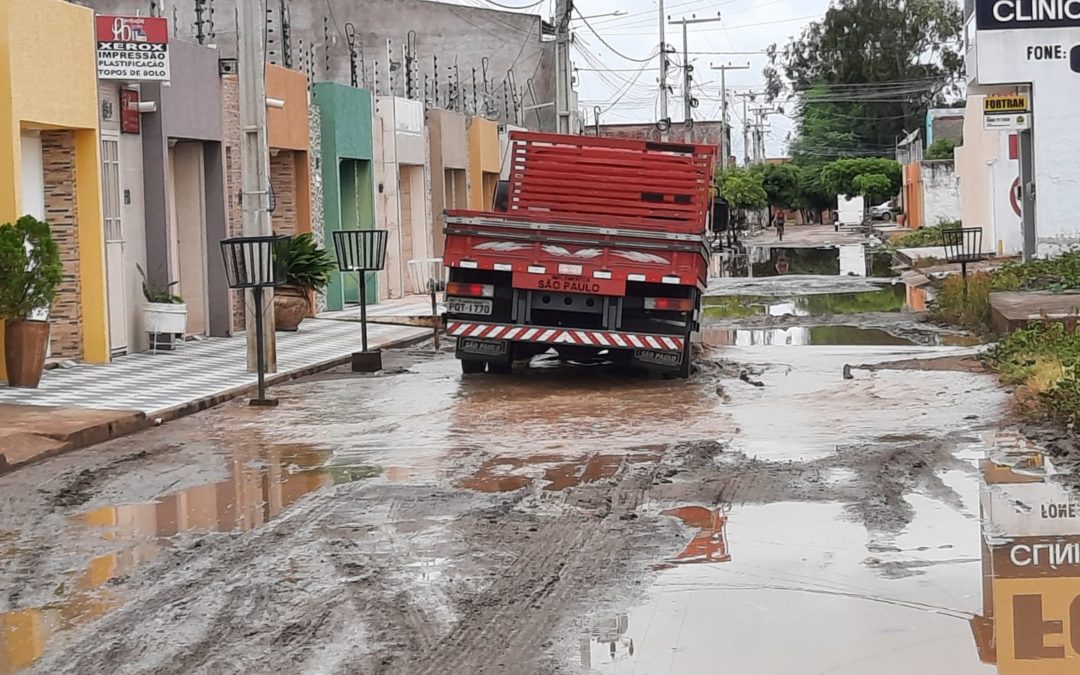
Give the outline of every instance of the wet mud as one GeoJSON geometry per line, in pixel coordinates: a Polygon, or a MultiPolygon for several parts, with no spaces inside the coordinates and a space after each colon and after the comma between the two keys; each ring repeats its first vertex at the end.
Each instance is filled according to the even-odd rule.
{"type": "Polygon", "coordinates": [[[699,367],[686,383],[542,360],[509,376],[463,376],[451,353],[411,349],[385,355],[388,371],[374,378],[338,371],[277,388],[278,410],[232,404],[0,477],[0,672],[83,673],[295,672],[361,673],[992,673],[992,658],[1010,663],[1014,625],[1003,611],[1015,591],[989,565],[1004,535],[1033,531],[1066,537],[1068,525],[1024,529],[1039,499],[1061,502],[1053,467],[1004,422],[1007,395],[988,374],[957,366],[971,359],[972,349],[879,339],[866,342],[708,344],[698,349],[699,367]],[[1000,510],[980,520],[993,481],[1021,491],[1044,485],[1045,497],[1009,493],[992,503],[1000,510]]]}

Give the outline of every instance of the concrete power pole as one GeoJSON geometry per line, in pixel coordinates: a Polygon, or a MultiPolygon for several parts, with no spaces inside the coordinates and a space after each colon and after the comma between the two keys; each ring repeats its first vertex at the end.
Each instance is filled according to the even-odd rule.
{"type": "Polygon", "coordinates": [[[730,129],[728,111],[728,103],[726,79],[726,72],[729,70],[746,70],[750,69],[750,65],[730,65],[712,66],[712,69],[721,71],[721,101],[722,113],[721,117],[722,131],[722,136],[721,147],[722,151],[721,162],[721,167],[725,169],[727,168],[729,156],[731,155],[730,140],[730,129]]]}
{"type": "Polygon", "coordinates": [[[693,80],[693,67],[689,61],[688,38],[688,25],[693,24],[716,22],[721,20],[719,13],[716,17],[699,19],[695,18],[677,20],[670,22],[674,25],[682,25],[683,51],[683,68],[684,72],[683,85],[684,115],[684,142],[688,143],[692,142],[693,114],[693,109],[696,105],[696,99],[693,98],[691,88],[693,80]]]}
{"type": "MultiPolygon", "coordinates": [[[[264,36],[261,28],[266,16],[266,0],[246,0],[237,4],[237,23],[239,31],[239,55],[240,117],[243,139],[241,150],[242,166],[242,190],[243,232],[244,236],[267,236],[272,234],[269,206],[269,160],[264,73],[265,65],[264,36]]],[[[248,372],[254,372],[257,367],[257,349],[253,292],[245,291],[245,317],[248,372]]],[[[276,349],[274,311],[265,311],[263,315],[265,364],[267,372],[276,372],[276,349]]],[[[262,297],[268,308],[273,306],[273,289],[266,289],[262,297]]]]}
{"type": "Polygon", "coordinates": [[[668,130],[670,126],[668,107],[667,73],[668,67],[667,47],[665,34],[666,18],[664,0],[658,0],[659,23],[660,75],[659,81],[660,93],[660,115],[657,123],[661,131],[662,140],[668,140],[668,130]]]}
{"type": "Polygon", "coordinates": [[[563,134],[573,133],[571,96],[572,86],[572,66],[570,56],[570,23],[572,7],[572,0],[558,0],[556,11],[556,94],[557,132],[563,134]]]}

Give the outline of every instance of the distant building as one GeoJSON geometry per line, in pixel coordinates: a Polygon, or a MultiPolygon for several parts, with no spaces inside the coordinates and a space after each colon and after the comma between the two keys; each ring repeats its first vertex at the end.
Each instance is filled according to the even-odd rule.
{"type": "MultiPolygon", "coordinates": [[[[548,131],[556,130],[555,111],[551,104],[555,99],[554,28],[536,15],[421,0],[294,0],[268,3],[267,58],[274,63],[305,71],[312,82],[333,81],[349,85],[355,62],[358,86],[372,91],[377,96],[393,95],[416,99],[438,99],[438,106],[470,114],[476,112],[490,119],[548,131]],[[415,55],[414,67],[407,74],[403,57],[407,44],[415,55]],[[349,41],[355,46],[351,57],[349,41]]],[[[164,2],[174,37],[195,42],[201,32],[205,44],[216,44],[223,59],[237,58],[236,0],[213,0],[211,13],[204,9],[200,30],[194,2],[164,2]]],[[[146,0],[77,0],[101,13],[126,14],[145,13],[149,4],[146,0]]]]}
{"type": "MultiPolygon", "coordinates": [[[[722,143],[723,133],[723,123],[719,121],[700,121],[695,123],[687,138],[686,132],[681,124],[674,124],[668,132],[668,139],[675,142],[683,142],[687,140],[696,144],[714,145],[719,151],[722,143]]],[[[639,139],[649,141],[662,141],[662,135],[654,123],[609,124],[601,124],[599,135],[603,137],[639,139]]],[[[585,134],[596,134],[596,125],[585,127],[585,134]]],[[[735,153],[729,151],[729,156],[734,157],[735,153]]],[[[730,126],[728,132],[730,138],[730,126]]]]}
{"type": "Polygon", "coordinates": [[[926,124],[926,143],[928,147],[938,140],[950,140],[960,143],[963,138],[965,108],[947,108],[928,110],[926,124]]]}

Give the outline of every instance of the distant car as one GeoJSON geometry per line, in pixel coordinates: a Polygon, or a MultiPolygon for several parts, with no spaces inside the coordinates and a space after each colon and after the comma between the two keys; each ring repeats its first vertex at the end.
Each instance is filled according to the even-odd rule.
{"type": "Polygon", "coordinates": [[[870,208],[870,215],[872,219],[877,219],[887,221],[892,221],[896,210],[895,205],[893,200],[890,200],[870,208]]]}

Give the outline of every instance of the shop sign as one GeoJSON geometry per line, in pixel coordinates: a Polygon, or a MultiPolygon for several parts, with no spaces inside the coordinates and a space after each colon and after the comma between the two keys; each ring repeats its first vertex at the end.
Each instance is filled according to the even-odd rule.
{"type": "Polygon", "coordinates": [[[121,125],[121,132],[129,134],[139,134],[141,131],[141,120],[139,108],[140,96],[140,91],[133,89],[120,89],[121,125]]]}
{"type": "Polygon", "coordinates": [[[984,129],[988,131],[1019,131],[1029,129],[1031,125],[1031,109],[1030,98],[1027,93],[987,96],[984,100],[984,129]]]}
{"type": "Polygon", "coordinates": [[[167,81],[169,77],[168,26],[167,19],[156,17],[100,16],[96,16],[97,59],[98,78],[104,80],[139,81],[167,81]]]}
{"type": "Polygon", "coordinates": [[[982,30],[994,30],[1080,27],[1080,0],[976,0],[977,29],[982,30]]]}

